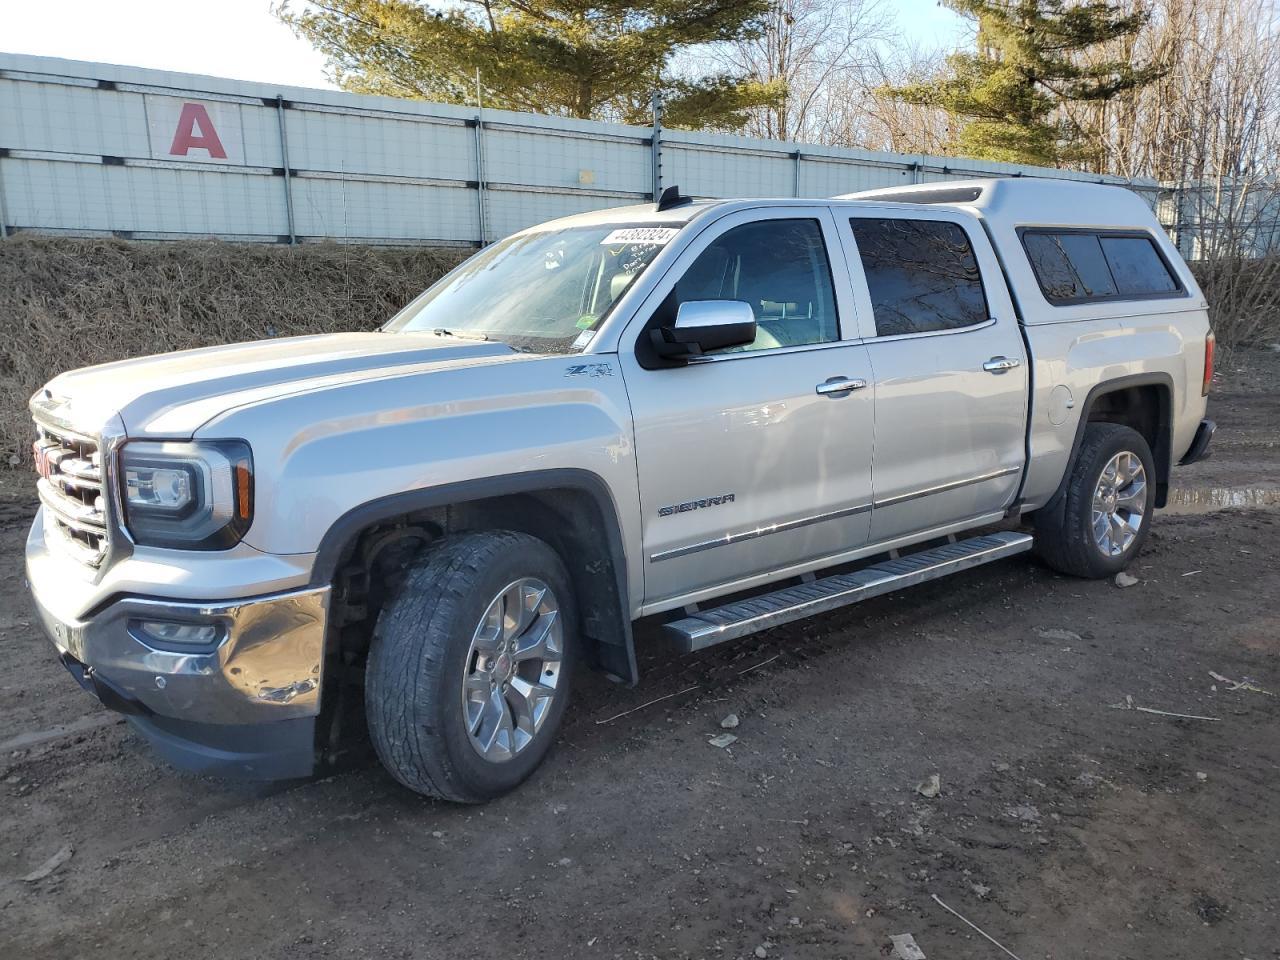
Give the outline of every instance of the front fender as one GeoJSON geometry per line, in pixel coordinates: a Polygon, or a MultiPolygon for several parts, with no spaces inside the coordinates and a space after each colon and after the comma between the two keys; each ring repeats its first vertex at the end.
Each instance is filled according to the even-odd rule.
{"type": "Polygon", "coordinates": [[[607,499],[605,515],[613,519],[628,605],[643,598],[642,565],[624,562],[639,555],[638,493],[629,404],[615,358],[604,355],[585,357],[536,357],[517,355],[507,362],[415,372],[329,386],[237,408],[204,424],[200,436],[243,436],[254,448],[256,514],[244,542],[273,554],[318,554],[316,576],[331,575],[329,556],[349,525],[387,510],[403,512],[409,502],[424,507],[546,487],[550,478],[607,499]]]}

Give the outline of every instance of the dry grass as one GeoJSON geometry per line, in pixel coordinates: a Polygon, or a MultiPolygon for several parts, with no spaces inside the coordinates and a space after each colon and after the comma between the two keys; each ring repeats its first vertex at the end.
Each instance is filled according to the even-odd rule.
{"type": "Polygon", "coordinates": [[[68,369],[123,358],[187,348],[294,334],[373,329],[458,261],[464,251],[449,249],[409,249],[321,245],[294,248],[198,241],[162,244],[88,239],[17,238],[0,244],[0,462],[30,459],[31,426],[26,404],[32,393],[55,374],[68,369]]]}
{"type": "MultiPolygon", "coordinates": [[[[463,251],[451,249],[411,249],[324,245],[291,248],[217,242],[143,243],[122,241],[23,237],[0,244],[0,463],[29,460],[31,427],[26,404],[33,391],[62,370],[139,355],[275,336],[375,328],[460,259],[463,251]]],[[[1227,264],[1192,264],[1209,297],[1223,347],[1280,337],[1280,262],[1274,259],[1227,264]]]]}

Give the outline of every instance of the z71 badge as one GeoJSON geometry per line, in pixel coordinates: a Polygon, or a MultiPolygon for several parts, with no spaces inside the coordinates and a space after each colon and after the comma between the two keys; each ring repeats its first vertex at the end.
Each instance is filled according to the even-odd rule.
{"type": "Polygon", "coordinates": [[[607,363],[585,363],[569,365],[564,374],[565,377],[587,377],[591,378],[610,377],[614,374],[611,365],[607,363]]]}
{"type": "Polygon", "coordinates": [[[735,501],[735,494],[726,494],[659,508],[659,516],[668,516],[678,513],[730,503],[735,501]]]}

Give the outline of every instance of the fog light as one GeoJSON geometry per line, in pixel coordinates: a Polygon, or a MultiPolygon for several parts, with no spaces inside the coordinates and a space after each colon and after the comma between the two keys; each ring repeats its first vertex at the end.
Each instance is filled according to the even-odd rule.
{"type": "Polygon", "coordinates": [[[167,643],[201,645],[213,644],[220,636],[220,627],[216,624],[200,624],[165,621],[137,621],[138,629],[148,638],[167,643]]]}

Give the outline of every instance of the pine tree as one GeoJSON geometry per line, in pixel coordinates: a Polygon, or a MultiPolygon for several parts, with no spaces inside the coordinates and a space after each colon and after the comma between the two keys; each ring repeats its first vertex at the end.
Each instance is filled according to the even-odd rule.
{"type": "Polygon", "coordinates": [[[752,109],[776,103],[786,92],[782,86],[726,73],[692,77],[675,75],[670,68],[675,53],[694,45],[744,39],[757,33],[770,0],[470,0],[454,6],[406,0],[313,0],[297,12],[286,1],[274,10],[278,17],[327,56],[336,81],[346,90],[455,103],[475,103],[478,70],[486,106],[580,118],[649,123],[651,92],[663,95],[665,125],[693,128],[737,129],[752,109]]]}
{"type": "Polygon", "coordinates": [[[1078,158],[1088,147],[1075,142],[1080,135],[1054,113],[1063,102],[1106,101],[1125,91],[1147,84],[1164,73],[1161,65],[1114,60],[1081,60],[1079,53],[1138,33],[1148,21],[1146,12],[1125,13],[1105,0],[944,0],[947,6],[977,23],[977,51],[951,54],[944,74],[938,80],[884,91],[908,103],[938,107],[962,121],[951,148],[962,156],[1048,166],[1078,158]]]}

